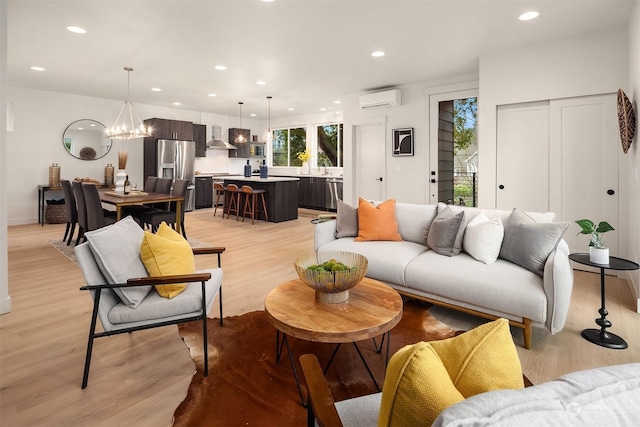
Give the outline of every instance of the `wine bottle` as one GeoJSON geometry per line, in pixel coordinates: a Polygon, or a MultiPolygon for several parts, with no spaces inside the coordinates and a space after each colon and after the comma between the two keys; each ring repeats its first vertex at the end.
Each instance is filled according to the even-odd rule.
{"type": "Polygon", "coordinates": [[[126,195],[130,194],[130,182],[128,176],[127,174],[124,183],[124,194],[126,195]]]}

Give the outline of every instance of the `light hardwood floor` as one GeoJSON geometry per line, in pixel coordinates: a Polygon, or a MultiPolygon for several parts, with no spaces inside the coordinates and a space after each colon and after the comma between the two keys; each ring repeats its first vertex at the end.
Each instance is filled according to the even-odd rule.
{"type": "MultiPolygon", "coordinates": [[[[9,290],[12,301],[12,313],[0,316],[0,426],[113,426],[120,425],[171,426],[173,411],[183,399],[194,371],[194,365],[174,326],[98,339],[95,344],[88,389],[82,390],[80,386],[92,303],[89,294],[78,290],[84,283],[80,269],[48,243],[48,239],[61,239],[65,225],[28,225],[9,227],[9,290]]],[[[263,308],[264,297],[277,284],[295,277],[293,259],[299,254],[313,250],[313,226],[307,217],[278,224],[257,221],[255,225],[215,217],[211,208],[187,213],[186,226],[188,235],[214,245],[226,246],[227,251],[223,257],[225,317],[263,308]]],[[[599,366],[640,361],[640,316],[635,311],[630,290],[625,281],[610,277],[607,283],[607,305],[614,332],[626,338],[631,347],[622,351],[604,349],[581,339],[580,329],[593,326],[599,304],[599,276],[576,271],[571,307],[565,330],[553,336],[543,329],[534,328],[533,349],[518,348],[523,370],[535,384],[546,381],[568,372],[599,366]]],[[[461,329],[469,329],[483,320],[444,309],[433,308],[432,313],[444,322],[461,329]]],[[[197,259],[198,266],[213,265],[216,259],[197,259]]],[[[516,343],[522,344],[522,331],[515,329],[513,333],[516,343]]],[[[218,316],[214,305],[213,315],[218,316]]]]}

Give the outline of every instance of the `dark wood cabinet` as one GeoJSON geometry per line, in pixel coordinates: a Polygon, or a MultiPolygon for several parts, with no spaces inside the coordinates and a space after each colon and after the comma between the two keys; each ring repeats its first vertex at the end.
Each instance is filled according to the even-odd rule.
{"type": "Polygon", "coordinates": [[[300,177],[298,192],[298,198],[299,206],[302,207],[317,209],[327,209],[326,198],[326,178],[316,177],[300,177]]]}
{"type": "Polygon", "coordinates": [[[195,209],[205,208],[209,208],[213,206],[213,181],[212,177],[201,177],[195,176],[195,209]]]}
{"type": "Polygon", "coordinates": [[[193,123],[188,121],[170,120],[168,119],[152,118],[144,121],[145,126],[151,126],[152,130],[153,138],[158,139],[190,140],[194,140],[193,123]]]}
{"type": "Polygon", "coordinates": [[[206,125],[193,124],[193,139],[195,142],[195,157],[206,157],[206,125]]]}

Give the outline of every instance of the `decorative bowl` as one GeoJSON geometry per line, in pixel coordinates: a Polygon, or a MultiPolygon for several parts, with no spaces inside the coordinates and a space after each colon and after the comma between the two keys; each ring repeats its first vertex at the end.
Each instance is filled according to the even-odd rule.
{"type": "Polygon", "coordinates": [[[339,303],[348,300],[350,289],[360,282],[366,273],[368,265],[367,258],[359,254],[348,252],[339,252],[326,252],[305,254],[295,259],[294,266],[298,275],[302,281],[316,291],[316,301],[330,303],[339,303]],[[329,268],[330,272],[324,268],[329,268]]]}

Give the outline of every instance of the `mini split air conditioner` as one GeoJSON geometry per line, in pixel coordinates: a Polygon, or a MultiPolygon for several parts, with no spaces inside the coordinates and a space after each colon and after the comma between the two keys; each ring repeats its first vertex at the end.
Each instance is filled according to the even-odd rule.
{"type": "Polygon", "coordinates": [[[401,90],[395,89],[396,90],[391,90],[366,94],[360,96],[359,101],[360,107],[361,109],[378,108],[388,108],[394,106],[401,106],[401,90]]]}

